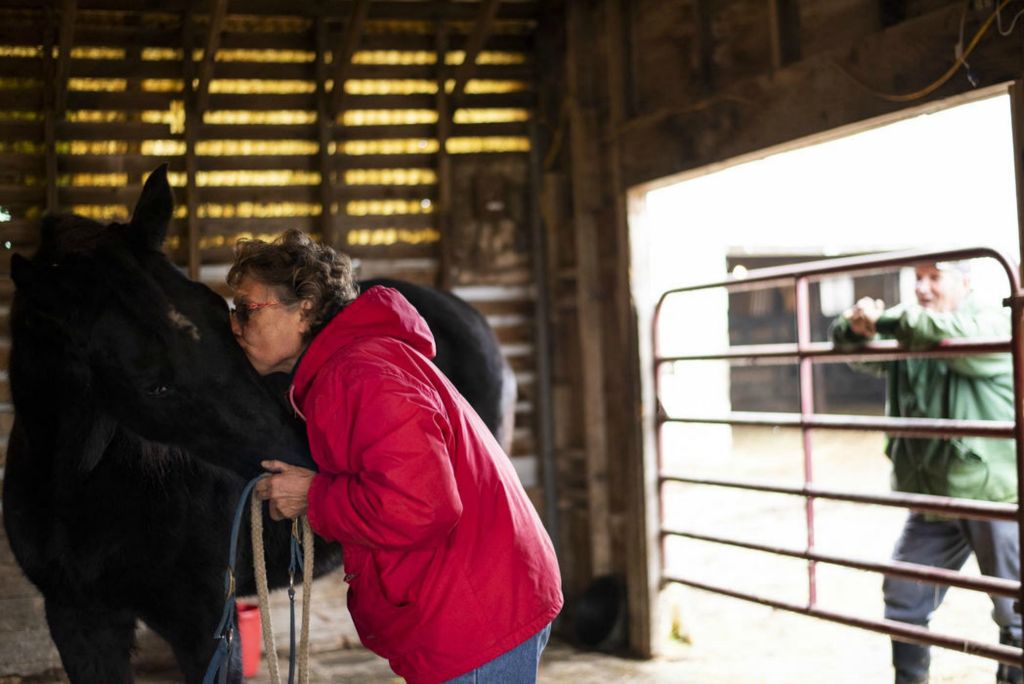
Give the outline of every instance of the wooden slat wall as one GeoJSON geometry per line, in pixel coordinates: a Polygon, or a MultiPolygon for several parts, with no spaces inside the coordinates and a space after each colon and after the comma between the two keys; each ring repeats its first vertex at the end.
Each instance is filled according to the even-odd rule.
{"type": "MultiPolygon", "coordinates": [[[[317,76],[336,72],[329,61],[318,70],[316,22],[324,24],[329,51],[339,50],[355,2],[313,3],[261,0],[244,3],[245,15],[233,14],[243,3],[230,3],[212,70],[206,111],[195,109],[183,79],[200,74],[210,17],[185,0],[157,3],[129,0],[84,0],[77,2],[67,72],[66,111],[55,110],[57,50],[61,13],[29,1],[0,1],[0,250],[9,255],[0,259],[0,469],[13,416],[8,379],[10,300],[9,253],[32,254],[37,247],[38,221],[46,209],[48,188],[58,207],[106,220],[125,220],[148,172],[167,161],[178,204],[166,249],[179,265],[221,292],[234,241],[241,235],[270,237],[292,226],[327,238],[358,261],[363,277],[398,277],[426,284],[446,283],[484,313],[495,328],[520,383],[513,460],[533,498],[540,506],[535,419],[534,291],[530,261],[527,168],[530,123],[535,105],[534,31],[538,2],[502,1],[475,70],[449,121],[437,121],[438,89],[454,79],[459,60],[436,56],[438,27],[443,23],[447,52],[464,50],[485,2],[373,1],[346,78],[341,112],[334,122],[319,121],[332,84],[317,89],[317,76]],[[473,203],[474,179],[481,174],[502,175],[509,207],[503,219],[515,222],[515,238],[500,256],[463,249],[458,243],[477,239],[492,221],[473,203]],[[449,169],[441,173],[437,139],[445,123],[449,169]],[[440,223],[435,210],[444,193],[453,198],[449,223],[440,223]],[[195,50],[188,65],[182,47],[186,36],[195,50]],[[195,207],[191,251],[187,208],[195,207]],[[54,146],[48,159],[46,131],[52,130],[54,146]],[[442,251],[451,254],[442,273],[442,251]]],[[[0,621],[0,675],[33,673],[59,664],[39,621],[39,599],[27,588],[4,542],[0,548],[0,611],[15,618],[0,621]],[[42,636],[27,646],[23,638],[29,630],[42,636]]]]}

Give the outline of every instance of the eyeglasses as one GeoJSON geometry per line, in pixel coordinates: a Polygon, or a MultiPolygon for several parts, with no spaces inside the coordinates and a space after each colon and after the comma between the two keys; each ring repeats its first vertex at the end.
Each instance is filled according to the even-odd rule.
{"type": "Polygon", "coordinates": [[[247,302],[239,300],[234,307],[229,308],[229,312],[242,327],[246,326],[256,312],[266,308],[285,303],[278,301],[254,302],[247,302]]]}

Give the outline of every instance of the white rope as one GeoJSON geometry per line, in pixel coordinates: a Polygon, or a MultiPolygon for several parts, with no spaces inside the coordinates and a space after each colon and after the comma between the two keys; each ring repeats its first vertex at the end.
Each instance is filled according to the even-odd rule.
{"type": "MultiPolygon", "coordinates": [[[[262,503],[254,493],[251,500],[251,523],[254,572],[258,596],[265,655],[271,684],[281,684],[278,659],[271,620],[269,601],[269,591],[263,542],[263,528],[262,503]]],[[[307,516],[301,516],[303,556],[302,597],[302,620],[297,660],[297,679],[300,684],[308,684],[309,634],[314,556],[313,551],[313,535],[307,516]]]]}

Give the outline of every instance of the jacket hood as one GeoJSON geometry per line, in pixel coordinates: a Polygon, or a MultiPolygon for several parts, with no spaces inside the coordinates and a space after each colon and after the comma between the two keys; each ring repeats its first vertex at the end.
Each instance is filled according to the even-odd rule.
{"type": "Polygon", "coordinates": [[[293,399],[301,405],[308,389],[321,366],[340,349],[360,339],[386,337],[397,339],[411,346],[418,352],[431,359],[436,355],[434,338],[426,322],[415,309],[396,289],[380,286],[374,286],[363,293],[338,313],[314,338],[299,361],[292,384],[293,399]]]}

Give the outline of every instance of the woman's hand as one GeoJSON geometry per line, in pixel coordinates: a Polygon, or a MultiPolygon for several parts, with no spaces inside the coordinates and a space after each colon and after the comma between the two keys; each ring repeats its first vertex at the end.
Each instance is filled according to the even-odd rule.
{"type": "Polygon", "coordinates": [[[273,520],[292,519],[306,512],[308,503],[308,492],[315,474],[313,471],[275,460],[261,462],[261,467],[273,474],[268,478],[261,479],[254,488],[260,499],[269,501],[269,512],[273,520]]]}

